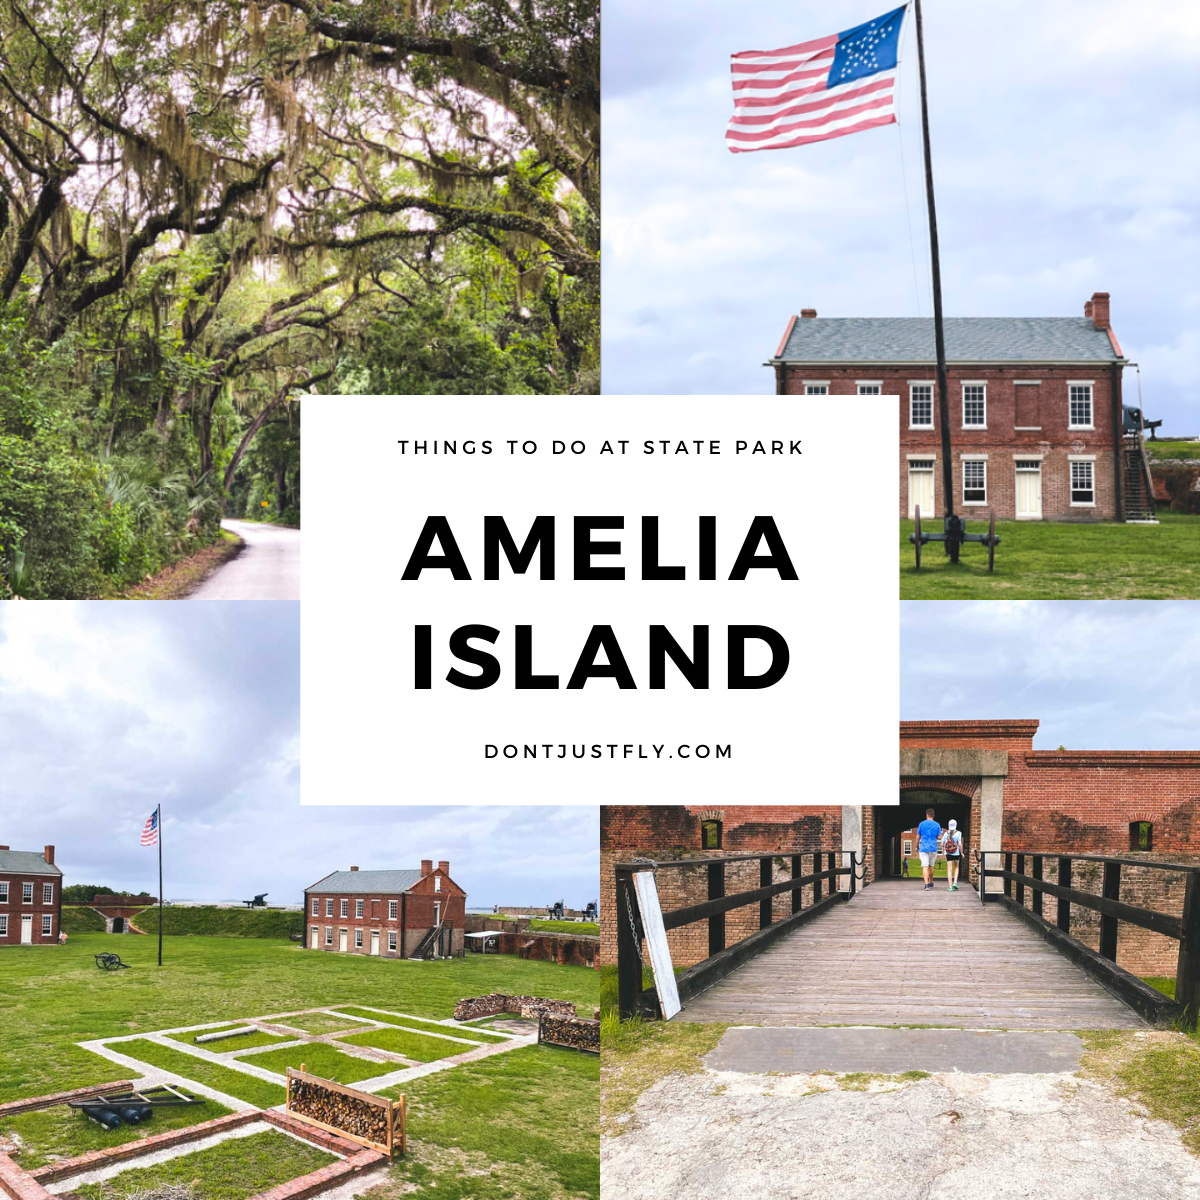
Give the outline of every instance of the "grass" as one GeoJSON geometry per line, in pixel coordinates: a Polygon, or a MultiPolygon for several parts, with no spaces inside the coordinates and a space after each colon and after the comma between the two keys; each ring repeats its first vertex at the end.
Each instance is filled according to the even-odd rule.
{"type": "Polygon", "coordinates": [[[222,1065],[212,1063],[145,1039],[139,1039],[121,1043],[114,1047],[118,1052],[150,1065],[160,1067],[261,1108],[271,1107],[284,1103],[285,1095],[283,1087],[222,1065]]]}
{"type": "Polygon", "coordinates": [[[128,1143],[143,1137],[193,1125],[226,1115],[230,1110],[212,1100],[206,1100],[202,1106],[156,1109],[150,1121],[137,1125],[123,1125],[112,1131],[106,1130],[77,1111],[63,1104],[52,1108],[0,1117],[0,1136],[18,1139],[22,1147],[18,1162],[27,1170],[33,1170],[50,1162],[128,1143]]]}
{"type": "MultiPolygon", "coordinates": [[[[429,1062],[469,1051],[474,1047],[438,1038],[434,1038],[418,1033],[410,1033],[400,1029],[385,1029],[363,1032],[340,1040],[350,1044],[367,1046],[398,1054],[418,1062],[429,1062]]],[[[387,1068],[376,1069],[376,1074],[384,1073],[387,1068]]]]}
{"type": "Polygon", "coordinates": [[[1200,442],[1158,438],[1154,440],[1147,439],[1144,443],[1148,457],[1153,461],[1174,460],[1195,460],[1200,459],[1200,442]]]}
{"type": "Polygon", "coordinates": [[[1176,979],[1173,977],[1145,977],[1142,981],[1173,999],[1175,998],[1176,979]]]}
{"type": "Polygon", "coordinates": [[[61,924],[61,930],[69,935],[80,933],[105,933],[105,919],[99,912],[92,908],[84,906],[68,906],[64,905],[62,909],[61,924]]]}
{"type": "Polygon", "coordinates": [[[237,556],[243,547],[241,539],[222,529],[217,540],[193,554],[176,562],[119,594],[118,598],[145,600],[168,600],[185,598],[221,565],[237,556]]]}
{"type": "Polygon", "coordinates": [[[244,1024],[231,1024],[219,1027],[167,1035],[171,1040],[192,1045],[200,1045],[201,1048],[214,1053],[224,1053],[281,1043],[289,1039],[281,1035],[259,1032],[210,1043],[197,1043],[195,1039],[199,1036],[218,1032],[224,1029],[244,1028],[244,1024]]]}
{"type": "Polygon", "coordinates": [[[447,1026],[405,1017],[382,1013],[378,1013],[347,1005],[337,1011],[409,1029],[467,1037],[481,1043],[501,1043],[511,1039],[474,1028],[467,1027],[465,1023],[459,1026],[447,1026]]]}
{"type": "Polygon", "coordinates": [[[529,926],[530,932],[540,932],[562,934],[569,934],[577,936],[599,936],[599,924],[594,922],[561,921],[545,919],[531,919],[529,926]]]}
{"type": "MultiPolygon", "coordinates": [[[[996,574],[988,575],[986,549],[976,545],[965,546],[958,567],[952,565],[938,544],[924,546],[921,571],[915,571],[913,547],[907,542],[914,525],[909,519],[900,521],[900,599],[1132,599],[1200,598],[1200,517],[1161,512],[1158,526],[1105,523],[1084,525],[1049,522],[997,522],[1002,541],[996,552],[996,574]]],[[[979,521],[969,521],[969,532],[986,531],[979,521]]]]}
{"type": "Polygon", "coordinates": [[[282,1074],[290,1067],[305,1070],[309,1073],[347,1085],[385,1074],[396,1068],[391,1064],[352,1057],[325,1043],[309,1043],[253,1054],[239,1060],[282,1074]]]}
{"type": "Polygon", "coordinates": [[[230,1139],[208,1148],[145,1167],[131,1168],[102,1183],[82,1184],[74,1190],[90,1200],[108,1200],[171,1185],[194,1185],[194,1200],[241,1200],[337,1161],[335,1156],[274,1130],[270,1130],[244,1137],[230,1139]]]}
{"type": "Polygon", "coordinates": [[[370,1200],[579,1200],[598,1200],[600,1189],[597,1125],[600,1065],[595,1056],[533,1045],[418,1079],[382,1095],[406,1094],[409,1114],[409,1155],[392,1167],[388,1182],[365,1193],[370,1200]]]}
{"type": "Polygon", "coordinates": [[[852,1091],[870,1091],[874,1085],[898,1085],[905,1082],[914,1082],[931,1077],[930,1073],[919,1070],[910,1070],[896,1074],[868,1072],[854,1072],[844,1073],[838,1076],[838,1086],[841,1090],[852,1091]]]}
{"type": "MultiPolygon", "coordinates": [[[[303,931],[303,917],[300,913],[281,910],[219,908],[215,906],[199,906],[167,907],[163,909],[163,935],[180,936],[211,936],[265,938],[287,938],[292,931],[303,931]]],[[[157,910],[152,914],[144,914],[145,924],[138,922],[141,928],[157,931],[157,910]]]]}
{"type": "MultiPolygon", "coordinates": [[[[113,946],[111,935],[79,933],[64,946],[26,951],[0,951],[0,994],[3,998],[3,1049],[0,1053],[0,1102],[128,1078],[131,1071],[76,1046],[75,1042],[304,1008],[358,1002],[434,1018],[449,1018],[458,999],[498,991],[556,997],[590,1010],[599,998],[598,973],[591,968],[559,965],[505,955],[478,955],[435,962],[387,961],[360,955],[315,953],[283,940],[203,937],[173,939],[166,944],[164,967],[155,966],[156,938],[122,937],[119,950],[132,969],[113,973],[97,971],[92,955],[113,946]]],[[[200,1081],[199,1073],[211,1063],[144,1041],[155,1057],[177,1054],[170,1067],[200,1081]]],[[[235,1075],[249,1086],[266,1086],[246,1075],[235,1075]]]]}
{"type": "Polygon", "coordinates": [[[357,1024],[329,1014],[318,1012],[280,1018],[276,1023],[290,1028],[294,1028],[316,1036],[357,1028],[357,1024]]]}

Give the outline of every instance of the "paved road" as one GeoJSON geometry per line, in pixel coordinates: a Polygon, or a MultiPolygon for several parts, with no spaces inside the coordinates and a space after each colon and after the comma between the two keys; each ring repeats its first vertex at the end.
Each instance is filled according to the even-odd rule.
{"type": "Polygon", "coordinates": [[[236,534],[247,544],[235,559],[221,567],[188,598],[195,600],[299,600],[301,573],[301,531],[251,522],[227,520],[222,522],[223,527],[236,534]]]}

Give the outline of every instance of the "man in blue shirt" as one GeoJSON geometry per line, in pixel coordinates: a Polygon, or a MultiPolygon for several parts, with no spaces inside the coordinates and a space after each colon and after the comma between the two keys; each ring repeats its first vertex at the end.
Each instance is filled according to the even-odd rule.
{"type": "Polygon", "coordinates": [[[938,849],[941,827],[934,817],[934,808],[926,809],[926,818],[917,827],[919,855],[923,870],[924,882],[924,890],[933,890],[933,871],[938,849]]]}

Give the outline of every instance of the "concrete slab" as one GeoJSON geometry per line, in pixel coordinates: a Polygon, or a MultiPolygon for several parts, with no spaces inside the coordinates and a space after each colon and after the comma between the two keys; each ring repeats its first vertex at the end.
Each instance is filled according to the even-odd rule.
{"type": "Polygon", "coordinates": [[[714,1070],[745,1073],[800,1072],[823,1071],[901,1073],[905,1071],[1042,1074],[1074,1071],[1078,1067],[1082,1045],[1076,1034],[1055,1032],[999,1032],[990,1030],[932,1029],[741,1027],[728,1030],[716,1048],[706,1056],[705,1065],[714,1070]]]}

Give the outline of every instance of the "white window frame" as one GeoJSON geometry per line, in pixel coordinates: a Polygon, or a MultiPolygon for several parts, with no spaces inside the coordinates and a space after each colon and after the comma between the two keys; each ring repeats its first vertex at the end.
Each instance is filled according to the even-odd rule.
{"type": "Polygon", "coordinates": [[[47,905],[53,903],[53,882],[47,882],[43,884],[43,896],[42,903],[47,905]]]}
{"type": "Polygon", "coordinates": [[[830,380],[820,381],[815,381],[805,380],[803,383],[805,390],[805,395],[829,395],[830,380]]]}
{"type": "Polygon", "coordinates": [[[53,914],[47,913],[42,915],[42,937],[53,937],[53,914]]]}
{"type": "Polygon", "coordinates": [[[28,881],[22,882],[22,904],[33,904],[33,892],[34,884],[28,881]]]}
{"type": "Polygon", "coordinates": [[[1094,381],[1068,380],[1068,430],[1073,431],[1091,431],[1095,429],[1095,414],[1094,381]],[[1089,420],[1087,424],[1075,424],[1073,411],[1074,399],[1071,391],[1076,388],[1086,388],[1088,395],[1087,401],[1088,405],[1089,420]]]}
{"type": "Polygon", "coordinates": [[[311,904],[312,910],[311,915],[316,916],[320,916],[320,901],[319,897],[313,897],[311,904]]]}
{"type": "Polygon", "coordinates": [[[0,937],[7,937],[8,933],[8,914],[0,914],[0,937]]]}
{"type": "Polygon", "coordinates": [[[987,455],[963,455],[960,460],[961,466],[960,474],[961,478],[961,501],[964,506],[986,506],[988,502],[987,455]],[[982,464],[983,470],[983,500],[966,500],[967,484],[967,464],[982,464]]]}
{"type": "Polygon", "coordinates": [[[905,839],[903,842],[903,857],[911,857],[912,853],[912,843],[911,839],[905,839]]]}
{"type": "Polygon", "coordinates": [[[388,930],[388,951],[394,954],[397,950],[397,931],[393,930],[388,930]]]}
{"type": "Polygon", "coordinates": [[[856,381],[856,389],[858,395],[881,395],[883,385],[882,381],[856,381]]]}
{"type": "Polygon", "coordinates": [[[7,904],[9,900],[9,882],[5,880],[6,881],[0,881],[0,903],[4,903],[7,904]]]}
{"type": "Polygon", "coordinates": [[[934,428],[934,397],[935,385],[934,381],[909,380],[909,387],[910,394],[909,403],[909,429],[926,429],[930,430],[934,428]],[[917,423],[913,420],[914,393],[917,388],[929,388],[929,424],[917,423]]]}
{"type": "Polygon", "coordinates": [[[361,925],[360,927],[356,927],[354,931],[355,935],[354,945],[355,949],[359,949],[363,948],[363,931],[361,925]]]}
{"type": "Polygon", "coordinates": [[[441,876],[435,876],[434,881],[434,892],[441,892],[441,886],[442,880],[441,876]]]}
{"type": "Polygon", "coordinates": [[[1070,507],[1096,508],[1096,496],[1095,455],[1070,455],[1068,459],[1068,491],[1071,496],[1070,507]],[[1088,501],[1076,501],[1073,497],[1075,490],[1075,464],[1089,466],[1092,500],[1088,501]]]}
{"type": "Polygon", "coordinates": [[[388,920],[396,920],[398,916],[398,900],[388,900],[388,920]]]}
{"type": "Polygon", "coordinates": [[[324,929],[325,939],[324,944],[327,946],[333,946],[333,926],[325,926],[324,929]]]}
{"type": "Polygon", "coordinates": [[[347,898],[342,898],[340,901],[340,912],[339,914],[342,919],[347,918],[349,914],[349,902],[347,898]]]}
{"type": "Polygon", "coordinates": [[[334,914],[334,910],[333,905],[334,903],[332,898],[326,898],[325,911],[325,916],[328,918],[332,918],[334,914]]]}
{"type": "Polygon", "coordinates": [[[960,395],[962,430],[986,431],[988,427],[987,422],[987,381],[982,379],[977,381],[962,381],[960,395]],[[968,388],[982,388],[983,420],[979,423],[967,424],[967,399],[966,392],[968,388]]]}
{"type": "Polygon", "coordinates": [[[355,902],[355,919],[362,919],[364,915],[364,899],[358,898],[355,902]]]}

